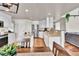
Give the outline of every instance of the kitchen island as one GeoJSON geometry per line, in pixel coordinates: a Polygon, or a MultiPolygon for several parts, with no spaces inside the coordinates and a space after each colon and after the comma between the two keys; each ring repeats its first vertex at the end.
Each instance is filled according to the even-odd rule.
{"type": "Polygon", "coordinates": [[[44,35],[44,40],[47,47],[49,47],[52,51],[53,43],[54,41],[59,44],[61,45],[61,32],[59,31],[53,31],[55,32],[49,31],[51,32],[45,32],[44,35]]]}

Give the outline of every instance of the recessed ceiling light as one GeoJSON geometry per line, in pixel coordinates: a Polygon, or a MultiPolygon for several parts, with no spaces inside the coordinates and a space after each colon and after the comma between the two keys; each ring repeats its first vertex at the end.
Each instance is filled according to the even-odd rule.
{"type": "Polygon", "coordinates": [[[25,12],[28,12],[30,10],[26,9],[25,12]]]}

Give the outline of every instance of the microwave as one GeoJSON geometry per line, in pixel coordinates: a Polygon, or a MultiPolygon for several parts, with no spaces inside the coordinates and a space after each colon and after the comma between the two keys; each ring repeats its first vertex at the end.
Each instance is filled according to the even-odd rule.
{"type": "Polygon", "coordinates": [[[4,22],[2,21],[0,21],[0,27],[4,27],[4,22]]]}

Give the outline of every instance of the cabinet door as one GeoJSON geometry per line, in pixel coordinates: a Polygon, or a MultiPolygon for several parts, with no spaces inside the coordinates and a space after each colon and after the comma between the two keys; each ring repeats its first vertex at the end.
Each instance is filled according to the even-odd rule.
{"type": "Polygon", "coordinates": [[[53,41],[54,41],[51,36],[50,38],[49,36],[49,47],[52,51],[53,45],[53,41]]]}
{"type": "Polygon", "coordinates": [[[60,37],[53,37],[53,39],[56,43],[60,44],[60,37]]]}
{"type": "Polygon", "coordinates": [[[60,30],[60,22],[56,22],[58,23],[55,23],[55,28],[56,30],[60,30]]]}
{"type": "Polygon", "coordinates": [[[8,44],[11,44],[15,42],[15,34],[13,33],[9,33],[8,36],[8,44]]]}
{"type": "Polygon", "coordinates": [[[60,44],[60,37],[49,37],[49,47],[52,51],[53,45],[54,40],[56,43],[60,44]]]}
{"type": "Polygon", "coordinates": [[[46,28],[46,20],[43,20],[43,28],[46,28]]]}
{"type": "Polygon", "coordinates": [[[49,47],[49,38],[47,34],[46,36],[44,32],[44,41],[47,47],[49,47]]]}
{"type": "Polygon", "coordinates": [[[44,37],[44,33],[43,32],[39,32],[39,37],[42,38],[44,37]]]}
{"type": "Polygon", "coordinates": [[[55,27],[53,25],[53,18],[51,17],[49,21],[49,27],[51,28],[55,27]]]}
{"type": "Polygon", "coordinates": [[[39,21],[39,27],[41,30],[42,26],[42,21],[39,21]]]}
{"type": "Polygon", "coordinates": [[[49,20],[50,20],[47,16],[46,23],[46,28],[49,28],[49,20]]]}

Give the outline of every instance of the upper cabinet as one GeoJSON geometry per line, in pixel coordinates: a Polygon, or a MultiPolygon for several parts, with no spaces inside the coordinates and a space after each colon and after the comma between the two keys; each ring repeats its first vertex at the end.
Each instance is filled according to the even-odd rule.
{"type": "Polygon", "coordinates": [[[4,23],[4,28],[11,29],[13,30],[14,28],[11,16],[7,14],[0,12],[0,21],[3,21],[4,23]]]}
{"type": "Polygon", "coordinates": [[[46,24],[46,20],[41,20],[40,22],[39,20],[39,25],[40,29],[45,28],[46,24]]]}
{"type": "Polygon", "coordinates": [[[47,28],[52,28],[53,26],[53,17],[49,17],[51,18],[47,17],[46,19],[39,21],[39,25],[40,29],[47,28]]]}
{"type": "Polygon", "coordinates": [[[53,21],[54,23],[53,19],[54,21],[53,17],[50,17],[49,24],[50,29],[51,28],[55,27],[52,25],[54,25],[53,21]]]}

